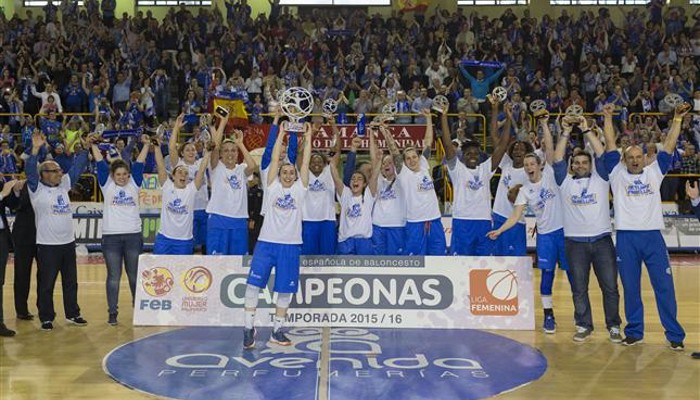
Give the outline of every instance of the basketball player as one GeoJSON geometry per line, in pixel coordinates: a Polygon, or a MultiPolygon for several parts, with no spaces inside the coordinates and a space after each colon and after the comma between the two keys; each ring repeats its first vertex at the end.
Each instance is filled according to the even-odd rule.
{"type": "Polygon", "coordinates": [[[603,158],[604,148],[597,136],[589,127],[585,118],[581,117],[572,121],[574,125],[564,120],[562,133],[555,149],[553,168],[563,201],[563,217],[566,255],[570,268],[576,330],[572,340],[579,342],[587,341],[594,330],[588,290],[590,271],[592,265],[602,292],[606,325],[610,341],[618,344],[623,340],[620,333],[619,296],[617,285],[617,268],[615,260],[615,251],[611,236],[610,212],[608,197],[610,187],[607,172],[603,158]],[[568,174],[568,165],[565,154],[571,136],[572,130],[584,134],[596,155],[595,168],[592,168],[592,157],[588,152],[580,150],[571,157],[571,171],[573,175],[568,174]]]}
{"type": "Polygon", "coordinates": [[[448,108],[444,109],[441,116],[442,136],[449,175],[454,186],[453,220],[452,224],[453,233],[450,251],[453,255],[474,256],[490,256],[493,252],[493,242],[486,235],[492,229],[491,210],[491,197],[490,180],[501,161],[508,147],[510,136],[510,104],[505,104],[507,116],[503,137],[499,138],[498,129],[498,118],[499,101],[488,95],[492,113],[490,132],[495,148],[492,156],[483,162],[479,164],[480,150],[480,143],[473,141],[465,141],[461,147],[463,156],[463,160],[458,160],[455,148],[450,141],[450,132],[447,117],[448,108]]]}
{"type": "Polygon", "coordinates": [[[243,348],[248,349],[255,347],[255,333],[254,322],[260,289],[266,286],[273,266],[275,270],[276,311],[274,318],[274,324],[270,342],[277,345],[288,346],[292,344],[282,329],[293,293],[298,291],[300,258],[302,239],[302,209],[308,186],[312,131],[310,124],[306,123],[303,155],[299,174],[294,164],[280,163],[284,137],[284,125],[282,134],[278,135],[273,149],[268,176],[268,188],[264,195],[268,198],[268,208],[257,244],[254,251],[245,294],[244,339],[243,348]]]}
{"type": "Polygon", "coordinates": [[[407,212],[406,235],[406,255],[446,255],[446,242],[444,230],[441,220],[441,215],[428,161],[430,156],[434,135],[431,117],[429,109],[424,109],[420,112],[426,119],[426,131],[421,155],[415,147],[408,147],[404,149],[402,162],[397,165],[398,173],[398,180],[406,196],[407,212]]]}
{"type": "MultiPolygon", "coordinates": [[[[553,311],[552,289],[557,262],[562,270],[569,271],[564,248],[563,216],[561,196],[554,177],[554,172],[548,161],[543,161],[537,154],[531,153],[524,157],[524,168],[529,180],[521,187],[514,203],[515,207],[511,215],[501,227],[488,233],[490,239],[497,239],[499,235],[514,226],[522,217],[527,205],[535,213],[537,230],[537,265],[541,270],[541,278],[540,291],[544,313],[543,329],[545,333],[552,334],[556,332],[556,323],[553,311]]],[[[544,134],[544,141],[547,160],[553,160],[553,142],[546,118],[541,118],[539,122],[544,134]]]]}
{"type": "Polygon", "coordinates": [[[205,181],[205,173],[209,160],[209,152],[205,152],[204,156],[198,162],[198,169],[193,180],[189,179],[189,166],[184,164],[175,166],[170,177],[167,173],[160,146],[154,146],[159,181],[162,188],[162,207],[160,217],[160,228],[154,243],[153,254],[192,255],[194,248],[193,232],[194,214],[196,203],[196,198],[205,181]]]}
{"type": "Polygon", "coordinates": [[[631,346],[643,343],[644,331],[643,308],[640,285],[642,261],[646,266],[654,292],[660,317],[670,348],[676,351],[683,351],[685,333],[677,318],[677,306],[673,278],[667,250],[661,231],[664,226],[660,192],[661,182],[671,166],[672,155],[675,150],[683,118],[691,107],[686,102],[676,107],[671,126],[661,149],[658,153],[655,162],[645,167],[643,150],[637,145],[623,149],[622,155],[616,150],[612,116],[614,107],[608,104],[604,108],[604,129],[607,147],[605,161],[610,177],[615,215],[617,263],[623,287],[626,321],[624,345],[631,346]]]}
{"type": "MultiPolygon", "coordinates": [[[[181,128],[185,125],[184,114],[180,114],[176,120],[169,141],[169,152],[170,168],[174,176],[174,170],[176,166],[184,166],[187,168],[189,183],[195,178],[200,167],[202,160],[197,158],[198,153],[194,141],[184,142],[178,146],[178,139],[181,128]]],[[[208,190],[208,180],[206,174],[203,177],[203,183],[199,188],[195,198],[193,224],[193,249],[202,246],[202,253],[206,255],[207,226],[208,216],[206,210],[209,199],[208,190]]]]}
{"type": "Polygon", "coordinates": [[[227,122],[227,118],[221,118],[213,137],[215,146],[210,157],[210,180],[212,188],[211,196],[206,210],[209,215],[207,227],[207,254],[228,255],[244,255],[248,253],[248,178],[257,168],[257,164],[246,148],[243,139],[243,132],[239,130],[235,131],[234,139],[223,139],[223,132],[227,122]],[[238,164],[239,152],[243,155],[243,163],[238,164]]]}
{"type": "MultiPolygon", "coordinates": [[[[268,134],[268,137],[261,161],[260,166],[261,185],[264,192],[267,187],[267,178],[269,171],[273,149],[279,132],[279,120],[282,114],[281,110],[278,106],[274,112],[274,118],[268,134]]],[[[298,140],[296,134],[288,136],[288,145],[282,144],[282,149],[279,156],[282,159],[278,160],[281,163],[286,160],[294,166],[297,161],[297,154],[298,140]]],[[[260,215],[264,216],[267,208],[267,198],[263,193],[263,203],[260,215]]]]}

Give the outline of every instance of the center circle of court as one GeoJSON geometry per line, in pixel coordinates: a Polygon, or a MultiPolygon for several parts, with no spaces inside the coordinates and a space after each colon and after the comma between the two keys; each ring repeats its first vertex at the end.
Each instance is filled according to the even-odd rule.
{"type": "Polygon", "coordinates": [[[330,330],[329,352],[322,353],[322,328],[292,328],[288,334],[294,345],[286,347],[269,344],[270,328],[258,328],[256,349],[248,350],[242,348],[242,328],[193,327],[156,334],[117,347],[105,357],[103,364],[105,372],[116,381],[135,390],[172,399],[247,399],[448,399],[482,399],[520,387],[540,378],[547,370],[547,360],[537,349],[498,335],[476,330],[334,328],[330,330]]]}

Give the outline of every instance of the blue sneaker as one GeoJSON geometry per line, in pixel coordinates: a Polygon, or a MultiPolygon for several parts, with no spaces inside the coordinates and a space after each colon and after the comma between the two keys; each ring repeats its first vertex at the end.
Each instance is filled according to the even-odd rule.
{"type": "Polygon", "coordinates": [[[256,332],[255,328],[247,329],[244,328],[244,340],[243,345],[244,349],[251,349],[255,347],[255,338],[256,332]]]}
{"type": "Polygon", "coordinates": [[[552,334],[556,332],[556,324],[555,319],[553,315],[546,315],[544,319],[543,328],[544,332],[548,334],[552,334]]]}
{"type": "Polygon", "coordinates": [[[288,346],[292,344],[291,340],[283,333],[281,329],[278,330],[273,332],[269,341],[271,343],[283,346],[288,346]]]}

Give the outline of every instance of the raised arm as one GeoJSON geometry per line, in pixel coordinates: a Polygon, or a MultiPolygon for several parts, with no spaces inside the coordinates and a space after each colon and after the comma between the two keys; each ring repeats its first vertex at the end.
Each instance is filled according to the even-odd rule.
{"type": "Polygon", "coordinates": [[[237,146],[239,150],[243,156],[244,161],[246,165],[245,174],[246,176],[250,176],[258,168],[257,164],[253,158],[250,154],[244,143],[243,136],[243,132],[238,129],[235,133],[235,141],[237,146]]]}
{"type": "MultiPolygon", "coordinates": [[[[277,179],[279,171],[279,160],[281,152],[281,148],[283,143],[285,132],[286,125],[284,122],[281,127],[283,131],[276,135],[276,139],[274,143],[270,160],[268,165],[269,167],[268,180],[267,184],[270,185],[277,179]]],[[[263,163],[265,161],[263,157],[263,163]]],[[[269,144],[269,138],[268,141],[269,144]]]]}
{"type": "Polygon", "coordinates": [[[426,119],[426,132],[424,138],[424,145],[422,155],[427,159],[429,159],[431,155],[431,150],[434,138],[434,133],[431,112],[430,114],[430,109],[422,109],[421,113],[426,119]]]}
{"type": "Polygon", "coordinates": [[[204,178],[207,168],[209,164],[209,160],[211,153],[205,149],[204,154],[201,161],[197,172],[194,179],[194,184],[196,189],[199,190],[204,183],[204,178]]]}
{"type": "Polygon", "coordinates": [[[262,156],[260,168],[264,169],[270,166],[271,161],[271,157],[277,138],[279,130],[279,120],[281,115],[281,111],[278,106],[275,111],[275,115],[271,126],[268,135],[267,143],[262,156]]]}
{"type": "Polygon", "coordinates": [[[616,141],[616,137],[614,128],[613,124],[613,120],[614,104],[609,103],[605,104],[602,110],[604,117],[604,122],[603,127],[606,144],[606,150],[609,152],[617,150],[616,141]]]}
{"type": "Polygon", "coordinates": [[[181,129],[184,125],[184,114],[180,113],[176,119],[168,144],[168,148],[170,160],[170,165],[174,168],[177,164],[179,160],[178,147],[178,142],[179,134],[181,129]]]}
{"type": "Polygon", "coordinates": [[[27,183],[28,187],[32,192],[36,191],[40,179],[38,169],[38,155],[42,147],[46,145],[46,140],[42,133],[37,129],[32,135],[32,149],[30,155],[25,164],[25,170],[27,177],[27,183]]]}
{"type": "Polygon", "coordinates": [[[547,122],[549,118],[542,118],[539,120],[543,133],[543,142],[546,162],[551,165],[554,155],[554,148],[552,135],[547,122]]]}
{"type": "Polygon", "coordinates": [[[447,115],[447,107],[441,114],[441,134],[442,142],[445,153],[446,160],[450,161],[456,156],[456,152],[454,148],[451,144],[451,133],[449,127],[447,115]]]}
{"type": "Polygon", "coordinates": [[[159,182],[161,186],[165,183],[168,178],[168,175],[166,169],[165,164],[162,153],[160,143],[154,146],[154,155],[156,163],[158,175],[159,182]]]}
{"type": "Polygon", "coordinates": [[[689,112],[691,108],[690,104],[686,103],[682,103],[676,107],[672,123],[668,133],[664,142],[662,151],[665,151],[666,153],[673,154],[674,150],[675,150],[677,141],[681,131],[682,122],[685,115],[689,112]]]}
{"type": "MultiPolygon", "coordinates": [[[[573,128],[571,124],[567,121],[562,121],[562,127],[563,131],[558,140],[553,156],[553,162],[556,163],[564,160],[567,146],[573,128]]],[[[562,117],[565,119],[568,117],[562,117]]]]}
{"type": "Polygon", "coordinates": [[[330,168],[331,174],[334,184],[336,195],[341,198],[345,185],[340,176],[338,170],[339,165],[340,161],[340,154],[336,153],[330,160],[330,168]]]}
{"type": "Polygon", "coordinates": [[[213,130],[213,134],[212,139],[214,146],[211,152],[210,159],[210,166],[213,170],[218,165],[220,153],[220,149],[222,142],[224,134],[224,130],[228,120],[228,116],[225,118],[221,118],[218,125],[216,129],[213,130]]]}
{"type": "Polygon", "coordinates": [[[491,171],[495,171],[497,169],[511,142],[514,138],[510,134],[513,117],[512,114],[512,104],[509,103],[505,104],[504,108],[506,112],[506,120],[503,132],[499,137],[498,123],[492,123],[497,120],[498,110],[498,103],[492,103],[492,122],[490,135],[494,144],[494,150],[491,159],[491,171]]]}
{"type": "Polygon", "coordinates": [[[372,168],[371,171],[371,176],[369,177],[368,186],[373,197],[376,197],[377,193],[377,189],[378,177],[381,167],[381,160],[382,156],[380,151],[378,151],[378,148],[375,135],[378,134],[377,129],[372,129],[369,131],[370,147],[370,160],[372,168]]]}
{"type": "Polygon", "coordinates": [[[356,166],[357,151],[361,144],[362,139],[356,136],[351,140],[351,148],[347,155],[344,168],[343,169],[343,182],[346,186],[350,184],[351,176],[355,172],[356,166]]]}
{"type": "Polygon", "coordinates": [[[302,164],[299,172],[301,181],[304,187],[307,188],[309,180],[309,166],[311,157],[312,139],[312,127],[310,123],[306,123],[304,137],[304,148],[302,158],[302,164]]]}

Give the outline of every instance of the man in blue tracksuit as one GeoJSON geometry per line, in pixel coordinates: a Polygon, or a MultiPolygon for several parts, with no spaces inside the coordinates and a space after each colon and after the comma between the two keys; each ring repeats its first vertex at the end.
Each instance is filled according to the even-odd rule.
{"type": "Polygon", "coordinates": [[[628,346],[636,345],[643,341],[644,332],[643,309],[640,286],[642,261],[646,265],[655,296],[660,318],[672,350],[683,351],[685,332],[677,320],[677,308],[674,285],[668,253],[661,231],[664,225],[661,203],[660,189],[661,183],[671,164],[672,155],[680,133],[683,116],[689,109],[686,104],[677,107],[671,126],[656,161],[645,167],[644,151],[638,146],[631,146],[622,150],[622,163],[620,151],[616,150],[612,116],[615,105],[607,104],[604,108],[604,124],[607,147],[605,159],[613,195],[616,233],[616,249],[618,268],[624,291],[625,314],[628,322],[622,344],[628,346]]]}

